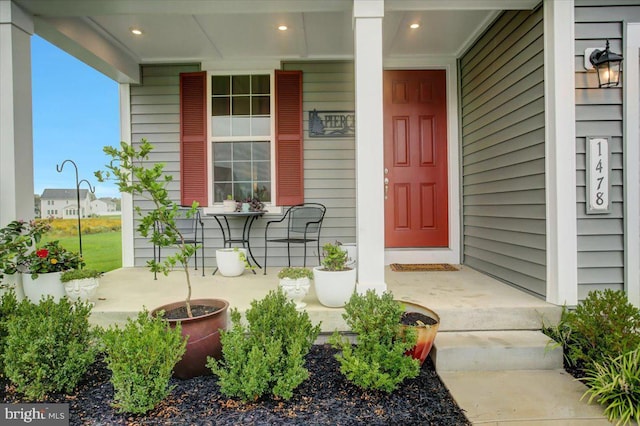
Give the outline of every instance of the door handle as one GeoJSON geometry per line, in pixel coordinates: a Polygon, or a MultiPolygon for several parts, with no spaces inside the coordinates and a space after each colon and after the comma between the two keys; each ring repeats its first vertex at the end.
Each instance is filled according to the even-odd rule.
{"type": "Polygon", "coordinates": [[[388,177],[385,177],[384,180],[384,199],[386,200],[388,197],[388,193],[389,181],[388,177]]]}

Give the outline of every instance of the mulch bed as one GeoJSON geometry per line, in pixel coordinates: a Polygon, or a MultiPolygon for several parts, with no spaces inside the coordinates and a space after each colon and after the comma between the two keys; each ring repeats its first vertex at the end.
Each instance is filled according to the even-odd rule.
{"type": "MultiPolygon", "coordinates": [[[[333,356],[336,351],[327,345],[317,345],[312,347],[306,361],[311,376],[294,393],[293,398],[287,401],[265,397],[255,402],[245,403],[221,395],[215,377],[209,376],[185,380],[171,379],[175,387],[168,397],[146,416],[134,416],[117,413],[112,407],[113,388],[109,382],[110,373],[100,360],[94,364],[74,395],[52,395],[46,402],[70,404],[70,425],[77,425],[325,425],[471,425],[435,372],[430,359],[425,362],[418,377],[405,382],[400,389],[390,394],[373,391],[364,391],[346,381],[339,371],[339,365],[333,356]]],[[[6,402],[26,402],[13,392],[5,381],[0,380],[0,398],[6,402]]]]}

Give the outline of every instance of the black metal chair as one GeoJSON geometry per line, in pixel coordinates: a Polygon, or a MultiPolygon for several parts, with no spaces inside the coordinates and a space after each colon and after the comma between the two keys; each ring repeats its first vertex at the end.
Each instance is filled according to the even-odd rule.
{"type": "Polygon", "coordinates": [[[317,203],[306,203],[293,206],[288,209],[281,219],[268,221],[265,227],[265,249],[264,274],[266,274],[267,266],[268,243],[274,243],[287,244],[288,263],[291,267],[291,255],[290,248],[291,244],[302,244],[304,247],[304,265],[306,268],[307,243],[312,242],[316,242],[318,253],[318,263],[320,263],[320,236],[321,228],[326,209],[324,205],[317,203]],[[274,229],[269,225],[286,222],[286,236],[269,237],[269,231],[274,229]]]}
{"type": "MultiPolygon", "coordinates": [[[[186,210],[179,210],[181,216],[176,218],[176,223],[177,227],[184,239],[185,244],[190,244],[196,246],[200,244],[202,261],[201,262],[202,276],[205,276],[204,265],[204,223],[202,219],[200,210],[197,210],[192,217],[186,217],[186,210]]],[[[154,260],[159,263],[161,259],[161,246],[155,244],[154,241],[154,260]]],[[[164,231],[164,225],[161,223],[156,221],[154,224],[154,230],[163,233],[164,231]]],[[[197,249],[194,253],[195,270],[198,270],[197,249]]],[[[157,275],[154,271],[154,279],[157,279],[157,275]]]]}

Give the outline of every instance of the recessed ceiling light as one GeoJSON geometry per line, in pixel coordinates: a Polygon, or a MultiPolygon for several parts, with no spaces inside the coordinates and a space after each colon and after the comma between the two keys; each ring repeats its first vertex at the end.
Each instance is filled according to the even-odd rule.
{"type": "Polygon", "coordinates": [[[278,30],[283,31],[285,31],[289,28],[285,25],[280,25],[279,27],[278,25],[278,30]]]}
{"type": "Polygon", "coordinates": [[[142,35],[143,33],[143,31],[142,30],[138,28],[133,27],[131,28],[130,29],[131,33],[135,35],[142,35]]]}
{"type": "Polygon", "coordinates": [[[412,29],[416,29],[420,27],[420,24],[418,23],[414,23],[410,25],[411,30],[412,29]]]}

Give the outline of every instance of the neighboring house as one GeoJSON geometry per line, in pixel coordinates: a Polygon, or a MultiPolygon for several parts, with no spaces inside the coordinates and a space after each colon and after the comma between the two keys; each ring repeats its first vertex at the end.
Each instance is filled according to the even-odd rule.
{"type": "Polygon", "coordinates": [[[78,195],[75,189],[51,189],[47,188],[43,192],[40,198],[40,209],[42,217],[50,217],[67,219],[72,218],[77,218],[79,212],[81,217],[88,217],[91,213],[91,200],[89,191],[86,189],[80,189],[80,206],[78,209],[78,195]]]}
{"type": "MultiPolygon", "coordinates": [[[[144,137],[157,147],[149,160],[163,163],[175,179],[170,188],[172,199],[186,205],[197,199],[206,211],[218,208],[227,194],[260,196],[274,214],[298,202],[321,202],[328,207],[322,234],[324,241],[357,242],[359,288],[385,289],[384,265],[391,263],[463,263],[555,304],[575,304],[592,289],[625,289],[631,302],[640,306],[639,84],[640,0],[458,0],[198,1],[166,2],[126,1],[126,7],[113,7],[113,2],[1,0],[0,43],[9,54],[2,55],[3,127],[0,222],[4,223],[29,211],[33,182],[16,178],[30,152],[31,120],[13,121],[31,112],[30,95],[29,38],[34,32],[120,82],[122,138],[135,144],[144,137]],[[586,49],[604,49],[606,40],[625,57],[622,83],[619,87],[599,88],[595,73],[584,68],[586,49]],[[597,150],[589,149],[591,137],[606,137],[597,150]],[[588,195],[588,189],[604,183],[607,190],[588,195]],[[141,25],[142,36],[130,34],[133,25],[141,25]],[[598,172],[609,180],[597,181],[598,172]]],[[[153,253],[151,244],[134,233],[134,206],[149,208],[143,200],[124,198],[123,203],[123,265],[144,265],[153,253]]],[[[214,221],[207,219],[206,244],[209,258],[222,239],[214,221]]],[[[255,224],[251,247],[261,256],[264,219],[255,224]]],[[[286,264],[286,249],[274,252],[273,265],[286,264]]]]}
{"type": "Polygon", "coordinates": [[[102,215],[106,215],[115,213],[117,209],[116,207],[116,203],[112,200],[108,198],[100,198],[95,200],[91,201],[90,209],[91,213],[99,216],[102,215]]]}

